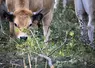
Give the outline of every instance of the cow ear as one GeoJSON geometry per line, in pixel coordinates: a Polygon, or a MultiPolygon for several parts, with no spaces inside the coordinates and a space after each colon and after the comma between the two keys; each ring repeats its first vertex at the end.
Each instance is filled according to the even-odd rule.
{"type": "Polygon", "coordinates": [[[14,16],[12,12],[4,12],[3,17],[8,20],[8,21],[13,22],[14,18],[14,16]]]}
{"type": "Polygon", "coordinates": [[[40,13],[33,15],[32,18],[34,22],[35,20],[39,22],[42,20],[43,16],[43,14],[41,13],[40,13]]]}
{"type": "Polygon", "coordinates": [[[41,9],[39,10],[35,12],[34,11],[32,17],[33,21],[37,21],[40,22],[42,20],[43,16],[43,14],[41,13],[43,9],[41,9]]]}

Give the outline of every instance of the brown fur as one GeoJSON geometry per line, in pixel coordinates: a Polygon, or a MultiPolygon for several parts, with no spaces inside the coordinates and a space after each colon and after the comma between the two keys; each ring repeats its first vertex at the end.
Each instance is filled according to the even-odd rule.
{"type": "Polygon", "coordinates": [[[0,0],[0,4],[1,4],[1,0],[0,0]]]}
{"type": "Polygon", "coordinates": [[[14,14],[15,16],[20,14],[23,13],[24,13],[28,15],[32,15],[32,11],[29,10],[25,8],[21,8],[23,9],[19,9],[15,11],[14,10],[14,14]]]}
{"type": "Polygon", "coordinates": [[[18,18],[18,22],[16,22],[19,26],[20,28],[24,27],[28,27],[29,23],[28,25],[30,18],[31,20],[30,16],[31,18],[32,12],[30,10],[26,9],[20,9],[16,11],[15,10],[14,15],[18,18]]]}
{"type": "Polygon", "coordinates": [[[28,27],[29,23],[30,18],[31,19],[29,14],[25,14],[24,12],[21,12],[17,15],[15,16],[17,17],[16,21],[17,19],[16,24],[18,24],[19,28],[25,27],[23,28],[28,27]]]}
{"type": "Polygon", "coordinates": [[[15,0],[14,6],[15,4],[15,10],[17,10],[19,8],[29,8],[29,0],[15,0]]]}
{"type": "Polygon", "coordinates": [[[2,2],[2,0],[0,0],[0,5],[2,2]]]}
{"type": "Polygon", "coordinates": [[[25,1],[23,0],[19,0],[20,7],[24,7],[25,5],[25,1]]]}
{"type": "Polygon", "coordinates": [[[3,2],[6,0],[0,0],[0,6],[2,3],[3,2]]]}

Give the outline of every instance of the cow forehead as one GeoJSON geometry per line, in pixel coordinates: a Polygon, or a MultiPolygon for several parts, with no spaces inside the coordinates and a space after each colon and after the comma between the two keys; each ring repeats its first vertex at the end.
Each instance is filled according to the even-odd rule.
{"type": "Polygon", "coordinates": [[[27,15],[19,15],[15,17],[14,22],[15,23],[20,27],[27,27],[31,22],[32,24],[31,17],[32,16],[27,15]]]}
{"type": "Polygon", "coordinates": [[[28,26],[31,21],[31,19],[32,11],[28,9],[19,9],[15,11],[14,12],[14,17],[15,15],[14,22],[14,23],[18,23],[16,24],[20,26],[18,27],[20,27],[24,26],[22,27],[28,26]]]}
{"type": "Polygon", "coordinates": [[[14,12],[15,17],[16,16],[20,14],[32,15],[32,11],[28,9],[24,8],[26,9],[23,8],[22,9],[18,9],[15,11],[14,12]]]}

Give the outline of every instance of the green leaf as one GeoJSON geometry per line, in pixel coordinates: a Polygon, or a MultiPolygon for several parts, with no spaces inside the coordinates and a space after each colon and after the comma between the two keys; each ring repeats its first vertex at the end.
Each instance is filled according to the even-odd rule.
{"type": "Polygon", "coordinates": [[[71,36],[74,36],[74,31],[72,31],[68,34],[71,36]]]}

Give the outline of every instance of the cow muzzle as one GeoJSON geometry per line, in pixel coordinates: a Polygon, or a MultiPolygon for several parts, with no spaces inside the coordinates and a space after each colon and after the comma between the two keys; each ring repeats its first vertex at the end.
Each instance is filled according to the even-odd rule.
{"type": "Polygon", "coordinates": [[[20,33],[17,37],[19,39],[25,41],[28,39],[28,35],[24,33],[20,33]]]}

